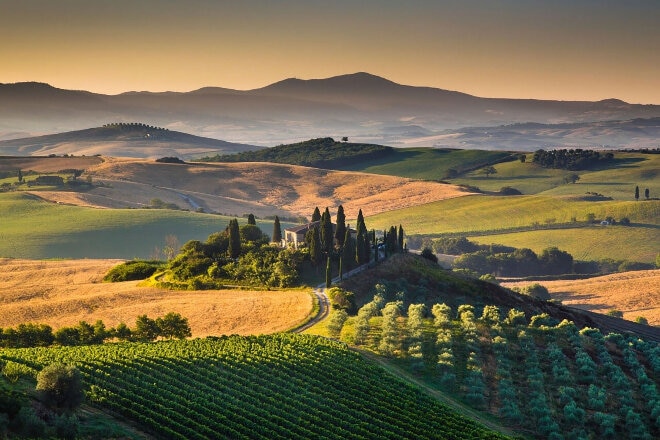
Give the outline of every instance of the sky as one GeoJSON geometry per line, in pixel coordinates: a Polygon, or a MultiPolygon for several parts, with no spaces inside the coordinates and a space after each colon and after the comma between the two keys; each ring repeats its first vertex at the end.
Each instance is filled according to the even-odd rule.
{"type": "Polygon", "coordinates": [[[0,83],[40,81],[59,87],[112,94],[136,90],[161,91],[191,91],[208,85],[244,90],[262,87],[287,78],[313,79],[358,72],[369,72],[402,84],[435,87],[486,97],[580,100],[621,99],[633,103],[660,104],[660,0],[404,0],[312,0],[230,1],[216,0],[0,0],[0,83]]]}

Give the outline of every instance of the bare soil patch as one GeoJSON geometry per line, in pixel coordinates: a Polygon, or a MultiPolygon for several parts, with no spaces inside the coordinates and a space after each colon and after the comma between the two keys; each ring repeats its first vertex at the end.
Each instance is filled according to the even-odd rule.
{"type": "Polygon", "coordinates": [[[303,322],[312,311],[312,298],[309,292],[301,290],[275,291],[253,291],[231,290],[207,291],[171,291],[148,287],[140,287],[137,282],[107,283],[101,282],[105,272],[121,261],[117,260],[79,260],[47,261],[0,259],[0,327],[14,327],[21,323],[31,322],[48,324],[55,329],[64,326],[72,326],[82,320],[93,322],[100,318],[109,327],[124,322],[132,327],[137,316],[144,314],[154,318],[173,311],[187,317],[194,337],[229,334],[264,334],[287,330],[303,322]]]}
{"type": "MultiPolygon", "coordinates": [[[[562,301],[565,305],[604,314],[611,310],[618,310],[622,312],[624,319],[633,320],[639,316],[645,317],[651,325],[660,326],[660,269],[644,271],[634,271],[580,280],[540,281],[548,289],[552,297],[562,301]]],[[[525,286],[533,282],[527,281],[526,282],[502,283],[504,287],[525,286]]]]}

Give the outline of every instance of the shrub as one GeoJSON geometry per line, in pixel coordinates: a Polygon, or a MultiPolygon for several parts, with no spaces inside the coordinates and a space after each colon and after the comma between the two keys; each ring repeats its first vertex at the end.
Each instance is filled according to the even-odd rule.
{"type": "Polygon", "coordinates": [[[439,262],[438,261],[438,258],[430,248],[424,248],[421,253],[420,255],[424,258],[435,263],[439,262]]]}
{"type": "Polygon", "coordinates": [[[355,308],[354,293],[343,289],[338,287],[332,287],[326,292],[330,300],[330,304],[333,309],[344,310],[348,312],[352,312],[355,308]]]}
{"type": "Polygon", "coordinates": [[[117,282],[142,280],[152,276],[155,272],[163,267],[163,263],[159,261],[154,261],[132,260],[133,261],[128,261],[112,268],[105,276],[103,280],[107,282],[117,282]]]}
{"type": "Polygon", "coordinates": [[[547,300],[551,299],[548,289],[542,285],[538,283],[534,283],[521,289],[521,293],[530,296],[547,301],[547,300]]]}
{"type": "Polygon", "coordinates": [[[522,192],[515,188],[509,186],[505,186],[500,189],[500,194],[503,195],[507,196],[518,195],[522,195],[522,192]]]}

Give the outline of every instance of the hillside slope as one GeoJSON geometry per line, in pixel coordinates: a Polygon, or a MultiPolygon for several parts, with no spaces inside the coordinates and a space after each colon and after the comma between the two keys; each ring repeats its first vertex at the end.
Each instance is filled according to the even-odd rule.
{"type": "Polygon", "coordinates": [[[464,195],[456,186],[396,177],[350,172],[342,172],[295,166],[261,163],[206,164],[166,164],[143,160],[120,160],[108,158],[105,162],[86,171],[95,181],[107,183],[104,187],[95,188],[84,195],[97,195],[137,206],[148,204],[150,199],[155,197],[187,207],[180,194],[186,194],[207,212],[218,212],[237,215],[250,212],[258,216],[287,213],[294,215],[310,216],[315,207],[329,207],[333,210],[342,203],[349,219],[356,217],[359,208],[367,215],[464,195]]]}
{"type": "Polygon", "coordinates": [[[175,131],[138,123],[114,123],[93,128],[41,136],[0,141],[0,154],[5,155],[75,155],[92,156],[96,155],[126,157],[153,158],[172,156],[188,159],[211,154],[229,154],[263,148],[255,146],[229,142],[175,131]]]}

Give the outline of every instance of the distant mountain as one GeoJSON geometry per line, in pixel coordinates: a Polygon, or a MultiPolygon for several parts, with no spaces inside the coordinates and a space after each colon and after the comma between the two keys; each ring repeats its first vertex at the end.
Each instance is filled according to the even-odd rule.
{"type": "Polygon", "coordinates": [[[495,145],[499,149],[522,151],[530,151],[558,147],[623,148],[660,148],[660,118],[655,118],[641,119],[554,124],[524,123],[491,127],[471,127],[445,131],[422,137],[422,139],[432,139],[435,147],[473,149],[489,149],[495,145]]]}
{"type": "Polygon", "coordinates": [[[41,136],[0,141],[0,155],[48,155],[53,154],[98,155],[144,158],[157,158],[167,156],[174,156],[186,159],[190,159],[212,154],[227,154],[262,149],[263,147],[234,143],[198,136],[139,123],[112,123],[99,127],[41,136]]]}
{"type": "MultiPolygon", "coordinates": [[[[0,139],[17,132],[40,133],[66,131],[101,125],[108,121],[141,121],[198,135],[269,146],[319,137],[348,137],[364,142],[404,146],[412,139],[417,139],[417,145],[433,146],[434,141],[422,137],[435,135],[444,130],[454,130],[463,127],[487,127],[531,122],[544,124],[573,123],[660,117],[660,105],[645,105],[631,104],[615,99],[592,102],[481,98],[463,93],[435,88],[402,85],[367,73],[357,73],[324,79],[303,80],[291,78],[258,89],[242,91],[216,87],[205,87],[189,92],[129,92],[116,95],[104,95],[81,91],[64,90],[40,83],[0,84],[0,139]]],[[[499,148],[496,143],[484,148],[499,148]]],[[[602,142],[615,146],[616,142],[602,142]]]]}

